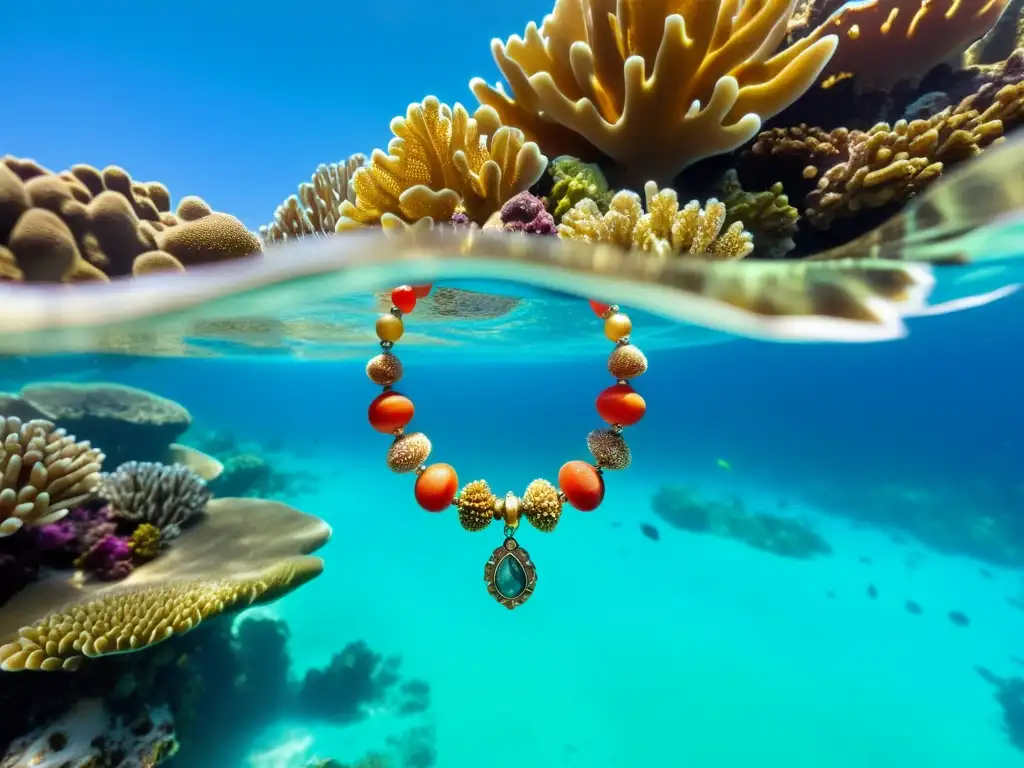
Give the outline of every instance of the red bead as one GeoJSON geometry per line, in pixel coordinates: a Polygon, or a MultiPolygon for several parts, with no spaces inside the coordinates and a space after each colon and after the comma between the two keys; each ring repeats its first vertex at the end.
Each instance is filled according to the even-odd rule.
{"type": "Polygon", "coordinates": [[[376,397],[369,405],[368,414],[368,420],[372,427],[379,432],[390,434],[408,425],[414,414],[414,405],[410,399],[396,392],[385,392],[376,397]]]}
{"type": "Polygon", "coordinates": [[[428,512],[441,512],[451,505],[458,491],[458,477],[453,467],[442,462],[428,466],[417,478],[414,488],[415,497],[419,505],[428,512]]]}
{"type": "Polygon", "coordinates": [[[423,285],[412,286],[412,288],[416,297],[421,299],[427,297],[430,293],[432,289],[432,284],[425,284],[423,285]]]}
{"type": "Polygon", "coordinates": [[[598,507],[603,500],[605,489],[604,481],[602,476],[595,467],[583,461],[570,461],[562,466],[558,475],[559,488],[572,506],[581,511],[592,511],[598,507]]]}
{"type": "Polygon", "coordinates": [[[406,285],[395,288],[391,293],[391,298],[392,304],[404,314],[409,314],[414,310],[416,303],[417,296],[413,287],[406,285]]]}
{"type": "Polygon", "coordinates": [[[599,318],[603,318],[610,308],[611,305],[599,302],[595,300],[590,300],[589,304],[592,310],[599,318]]]}
{"type": "Polygon", "coordinates": [[[629,384],[615,384],[602,391],[596,399],[596,407],[600,417],[610,424],[617,424],[623,426],[628,426],[638,423],[643,417],[647,407],[644,400],[629,384]]]}

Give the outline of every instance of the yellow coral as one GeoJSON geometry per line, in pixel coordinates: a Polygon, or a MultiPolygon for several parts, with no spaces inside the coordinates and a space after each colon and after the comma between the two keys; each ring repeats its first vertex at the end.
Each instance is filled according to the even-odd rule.
{"type": "Polygon", "coordinates": [[[448,221],[460,207],[472,221],[480,225],[507,200],[537,183],[546,168],[547,160],[535,143],[527,141],[522,131],[503,125],[494,109],[482,108],[472,117],[458,102],[451,108],[429,95],[421,104],[410,104],[405,118],[397,117],[390,123],[394,136],[386,153],[378,149],[373,152],[370,164],[357,170],[350,185],[357,200],[342,200],[336,231],[340,232],[370,224],[379,224],[392,228],[423,220],[448,221]]]}
{"type": "Polygon", "coordinates": [[[680,208],[676,192],[672,189],[659,190],[653,181],[645,184],[646,214],[637,194],[622,190],[612,197],[608,212],[602,215],[596,203],[588,198],[581,201],[566,214],[558,228],[561,238],[613,244],[623,248],[652,252],[662,256],[682,253],[719,260],[741,259],[753,250],[752,235],[744,230],[742,222],[734,222],[722,233],[726,218],[726,206],[712,197],[703,207],[696,199],[680,208]]]}
{"type": "Polygon", "coordinates": [[[796,232],[799,213],[790,203],[781,183],[774,184],[767,190],[759,192],[747,192],[740,185],[736,171],[730,169],[723,178],[721,185],[722,201],[727,210],[726,224],[732,224],[741,220],[753,235],[756,255],[761,258],[780,258],[795,247],[793,236],[796,232]]]}
{"type": "Polygon", "coordinates": [[[159,527],[149,523],[141,523],[132,533],[129,544],[133,554],[137,559],[144,560],[154,559],[161,552],[161,531],[159,527]]]}
{"type": "Polygon", "coordinates": [[[539,28],[531,21],[524,36],[491,41],[493,57],[512,89],[512,96],[476,77],[469,85],[480,102],[495,108],[505,124],[518,126],[549,152],[593,159],[600,153],[610,157],[626,174],[624,186],[652,178],[666,184],[683,169],[701,158],[733,150],[755,136],[763,120],[780,112],[811,87],[833,54],[838,39],[833,36],[798,41],[778,52],[794,5],[791,0],[558,0],[539,28]]]}

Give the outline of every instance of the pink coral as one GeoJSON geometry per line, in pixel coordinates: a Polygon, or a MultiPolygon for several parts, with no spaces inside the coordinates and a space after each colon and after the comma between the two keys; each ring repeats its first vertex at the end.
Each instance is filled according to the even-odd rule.
{"type": "Polygon", "coordinates": [[[546,210],[542,201],[534,195],[524,191],[509,199],[502,207],[500,213],[501,228],[505,231],[539,235],[557,235],[557,227],[551,214],[546,210]]]}

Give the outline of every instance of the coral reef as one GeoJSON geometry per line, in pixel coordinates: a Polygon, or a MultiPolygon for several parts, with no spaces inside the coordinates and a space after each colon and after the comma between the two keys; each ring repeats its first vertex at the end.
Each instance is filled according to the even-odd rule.
{"type": "Polygon", "coordinates": [[[104,474],[97,494],[107,501],[115,516],[133,522],[150,524],[158,528],[163,539],[175,538],[180,535],[181,527],[191,522],[204,512],[211,495],[204,480],[186,467],[165,465],[156,463],[130,461],[120,466],[112,473],[104,474]]]}
{"type": "Polygon", "coordinates": [[[639,185],[649,180],[665,186],[684,168],[703,158],[737,149],[757,133],[763,120],[778,113],[811,87],[837,48],[835,36],[799,40],[779,51],[794,4],[791,0],[738,3],[648,2],[611,3],[600,0],[556,0],[553,12],[539,26],[530,22],[523,37],[492,41],[492,53],[511,90],[510,94],[477,78],[469,85],[481,103],[495,109],[505,124],[516,126],[547,152],[593,160],[607,157],[616,165],[625,186],[639,185]]]}
{"type": "Polygon", "coordinates": [[[297,195],[291,195],[275,210],[273,223],[259,227],[259,235],[265,245],[315,235],[326,235],[334,232],[340,218],[342,200],[354,205],[358,201],[350,183],[355,172],[366,164],[366,155],[356,153],[350,156],[342,163],[320,164],[309,182],[299,184],[297,195]]]}
{"type": "Polygon", "coordinates": [[[396,117],[390,125],[394,136],[386,153],[378,149],[371,154],[370,164],[355,171],[351,183],[356,201],[343,200],[336,229],[344,231],[370,224],[380,224],[385,227],[399,227],[421,221],[448,222],[457,211],[464,213],[470,221],[481,224],[513,196],[526,190],[539,180],[548,162],[535,143],[525,140],[522,130],[502,125],[495,110],[481,107],[472,118],[460,103],[451,108],[429,95],[420,104],[409,104],[405,118],[396,117]]]}
{"type": "Polygon", "coordinates": [[[499,211],[492,215],[483,228],[487,229],[492,227],[507,232],[516,232],[532,235],[557,235],[558,233],[553,216],[548,212],[542,200],[528,192],[521,192],[506,202],[499,211]]]}
{"type": "Polygon", "coordinates": [[[70,282],[102,280],[164,269],[180,270],[202,263],[242,257],[261,251],[260,242],[236,217],[215,212],[199,197],[182,198],[174,215],[170,211],[171,198],[166,188],[157,182],[137,183],[123,169],[110,165],[101,171],[88,165],[75,165],[69,170],[54,174],[32,160],[7,156],[0,158],[0,279],[34,282],[70,282]]]}
{"type": "Polygon", "coordinates": [[[723,231],[727,213],[724,205],[712,197],[703,207],[698,201],[691,201],[681,208],[675,191],[671,189],[659,190],[653,182],[645,185],[646,213],[638,195],[626,191],[618,192],[612,199],[607,213],[601,214],[596,204],[588,198],[577,203],[563,218],[557,229],[561,238],[604,243],[651,252],[660,256],[677,255],[697,256],[719,260],[741,259],[753,250],[752,236],[743,227],[743,222],[735,222],[723,231]]]}
{"type": "Polygon", "coordinates": [[[652,499],[652,508],[656,515],[674,528],[697,533],[705,533],[737,540],[753,548],[784,557],[803,559],[832,554],[831,546],[807,525],[794,520],[764,513],[748,513],[738,499],[725,503],[701,499],[688,487],[671,485],[660,488],[652,499]]]}
{"type": "Polygon", "coordinates": [[[995,697],[1003,711],[1004,728],[1012,744],[1018,749],[1024,751],[1024,678],[1017,677],[1001,678],[982,666],[975,669],[981,677],[996,688],[995,697]]]}
{"type": "Polygon", "coordinates": [[[749,257],[771,259],[785,257],[795,246],[793,238],[798,228],[799,211],[791,205],[781,183],[776,182],[767,190],[760,192],[747,192],[740,185],[736,171],[731,169],[723,175],[718,192],[726,211],[724,226],[727,230],[737,224],[751,232],[754,248],[749,257]]]}
{"type": "Polygon", "coordinates": [[[579,202],[586,198],[592,200],[602,214],[607,212],[613,194],[600,168],[596,164],[584,162],[571,156],[560,156],[550,162],[547,171],[550,178],[550,190],[546,193],[545,202],[556,222],[560,221],[565,214],[579,202]]]}

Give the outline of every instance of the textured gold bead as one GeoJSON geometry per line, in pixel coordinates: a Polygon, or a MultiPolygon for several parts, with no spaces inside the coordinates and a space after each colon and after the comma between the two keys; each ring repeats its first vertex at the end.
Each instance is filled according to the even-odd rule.
{"type": "Polygon", "coordinates": [[[387,463],[390,469],[397,473],[406,473],[415,471],[424,463],[430,454],[432,448],[430,440],[423,433],[415,432],[396,437],[388,451],[387,458],[387,463]]]}
{"type": "Polygon", "coordinates": [[[366,372],[370,380],[379,386],[387,386],[395,384],[402,378],[404,371],[401,361],[389,351],[375,356],[367,363],[366,372]]]}
{"type": "Polygon", "coordinates": [[[627,468],[631,462],[631,452],[622,435],[609,429],[592,430],[587,437],[587,444],[590,451],[601,468],[611,470],[619,470],[627,468]]]}
{"type": "Polygon", "coordinates": [[[562,503],[557,489],[548,481],[541,479],[537,479],[528,486],[521,500],[521,509],[524,516],[534,527],[543,532],[550,532],[554,530],[559,521],[562,510],[562,503]]]}
{"type": "Polygon", "coordinates": [[[639,376],[647,371],[648,364],[645,356],[639,348],[631,344],[616,346],[608,360],[608,370],[617,380],[628,380],[639,376]]]}
{"type": "Polygon", "coordinates": [[[394,343],[400,340],[404,333],[404,325],[401,318],[391,313],[380,314],[376,322],[376,334],[380,340],[394,343]]]}
{"type": "Polygon", "coordinates": [[[497,499],[491,491],[487,482],[482,480],[469,482],[460,492],[457,499],[458,516],[460,523],[465,530],[473,532],[485,529],[493,520],[494,510],[497,499]]]}
{"type": "Polygon", "coordinates": [[[605,320],[604,331],[607,338],[612,341],[617,341],[622,338],[629,336],[632,330],[632,323],[629,317],[623,313],[616,313],[611,315],[605,320]]]}

